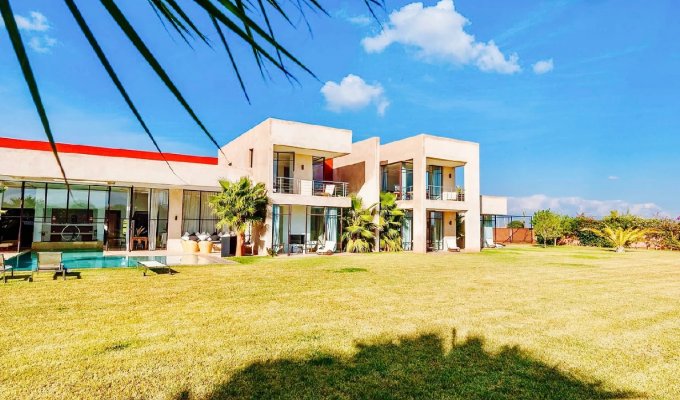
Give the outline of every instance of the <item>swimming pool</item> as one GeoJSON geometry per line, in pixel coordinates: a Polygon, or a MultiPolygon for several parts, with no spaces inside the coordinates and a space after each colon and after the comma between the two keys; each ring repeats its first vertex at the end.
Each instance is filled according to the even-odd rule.
{"type": "MultiPolygon", "coordinates": [[[[62,251],[62,261],[66,269],[116,268],[121,268],[136,267],[139,261],[147,261],[154,260],[166,264],[168,257],[162,256],[133,256],[105,255],[100,251],[62,251]]],[[[19,254],[6,260],[6,264],[11,266],[17,270],[29,270],[37,268],[37,253],[32,251],[19,254]]]]}

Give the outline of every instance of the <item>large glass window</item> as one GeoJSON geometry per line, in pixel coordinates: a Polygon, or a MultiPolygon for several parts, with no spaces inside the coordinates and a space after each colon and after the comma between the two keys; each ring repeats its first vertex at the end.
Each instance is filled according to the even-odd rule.
{"type": "Polygon", "coordinates": [[[427,186],[426,191],[428,199],[441,200],[443,188],[442,189],[443,167],[431,165],[427,167],[426,174],[426,178],[427,186]]]}
{"type": "Polygon", "coordinates": [[[273,173],[274,185],[273,183],[274,192],[281,193],[293,193],[294,189],[294,183],[293,179],[295,158],[295,152],[274,152],[273,157],[273,173]]]}
{"type": "Polygon", "coordinates": [[[388,192],[394,193],[397,197],[397,199],[404,200],[412,199],[413,183],[413,164],[411,160],[406,162],[398,162],[381,166],[382,178],[381,191],[388,192]]]}
{"type": "Polygon", "coordinates": [[[167,247],[168,217],[169,191],[164,189],[151,189],[149,221],[149,250],[163,249],[167,247]]]}
{"type": "Polygon", "coordinates": [[[14,251],[18,250],[21,227],[22,191],[22,182],[8,182],[4,184],[5,190],[2,194],[2,209],[4,213],[0,217],[0,251],[6,251],[10,250],[14,251]]]}
{"type": "Polygon", "coordinates": [[[313,178],[311,178],[315,181],[324,181],[325,176],[324,175],[325,158],[323,157],[313,157],[312,160],[313,178]]]}
{"type": "Polygon", "coordinates": [[[30,248],[33,242],[49,241],[56,242],[81,241],[98,241],[110,249],[125,249],[127,241],[127,222],[130,189],[119,187],[95,186],[72,184],[69,191],[64,184],[32,182],[9,182],[4,184],[8,188],[2,196],[2,208],[8,211],[0,220],[0,247],[8,247],[9,242],[17,244],[20,248],[30,248]]]}
{"type": "Polygon", "coordinates": [[[409,251],[412,250],[413,236],[413,231],[412,227],[413,221],[413,210],[404,210],[404,216],[402,220],[401,233],[403,250],[409,251]]]}
{"type": "Polygon", "coordinates": [[[206,192],[185,190],[183,197],[183,226],[182,231],[190,234],[204,232],[211,234],[218,232],[217,225],[218,220],[209,204],[209,198],[217,193],[215,192],[206,192]]]}
{"type": "Polygon", "coordinates": [[[111,187],[109,197],[109,206],[106,212],[106,248],[119,250],[126,249],[126,245],[129,232],[128,231],[129,222],[128,219],[128,212],[130,204],[130,188],[111,187]]]}
{"type": "Polygon", "coordinates": [[[443,249],[443,213],[436,211],[429,211],[427,221],[427,251],[437,251],[443,249]]]}

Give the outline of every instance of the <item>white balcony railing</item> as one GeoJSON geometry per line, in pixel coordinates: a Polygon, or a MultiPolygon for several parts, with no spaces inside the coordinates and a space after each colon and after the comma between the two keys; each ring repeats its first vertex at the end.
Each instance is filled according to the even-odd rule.
{"type": "Polygon", "coordinates": [[[285,177],[274,177],[273,193],[278,193],[322,196],[335,197],[346,197],[349,195],[347,182],[328,181],[308,180],[285,177]]]}
{"type": "Polygon", "coordinates": [[[464,191],[458,187],[455,188],[451,187],[438,186],[428,185],[426,188],[426,198],[432,200],[464,201],[465,199],[464,191]]]}

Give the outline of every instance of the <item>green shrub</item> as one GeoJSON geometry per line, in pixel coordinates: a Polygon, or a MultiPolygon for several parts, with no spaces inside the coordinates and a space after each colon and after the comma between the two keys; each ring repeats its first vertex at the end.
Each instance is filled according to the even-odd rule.
{"type": "Polygon", "coordinates": [[[513,229],[518,229],[526,227],[524,221],[520,220],[514,220],[509,223],[508,223],[507,227],[513,229]]]}

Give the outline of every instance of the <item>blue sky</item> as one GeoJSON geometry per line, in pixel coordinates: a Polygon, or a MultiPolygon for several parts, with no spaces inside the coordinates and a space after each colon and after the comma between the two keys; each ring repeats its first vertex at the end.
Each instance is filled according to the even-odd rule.
{"type": "MultiPolygon", "coordinates": [[[[387,1],[385,11],[378,14],[382,27],[370,19],[361,1],[322,1],[331,16],[308,14],[312,35],[301,20],[297,30],[275,20],[279,38],[318,76],[318,81],[298,70],[299,85],[293,85],[271,68],[272,80],[262,80],[247,48],[235,48],[253,104],[246,103],[223,52],[196,44],[191,50],[176,36],[165,33],[146,1],[120,1],[135,26],[219,142],[225,143],[269,116],[352,129],[356,140],[379,135],[384,143],[422,132],[481,142],[482,190],[484,194],[509,195],[513,214],[548,207],[571,213],[582,211],[599,216],[614,208],[650,215],[660,211],[674,217],[680,214],[680,161],[680,43],[679,4],[674,1],[518,1],[508,2],[469,0],[418,3],[387,1]]],[[[153,149],[103,70],[61,2],[24,0],[12,2],[16,16],[22,17],[22,31],[58,141],[129,148],[153,149]]],[[[164,151],[214,155],[214,148],[146,65],[97,3],[78,2],[164,151]]],[[[3,28],[0,32],[0,136],[39,139],[45,138],[3,28]]],[[[203,26],[215,44],[218,40],[207,20],[203,26]]]]}

